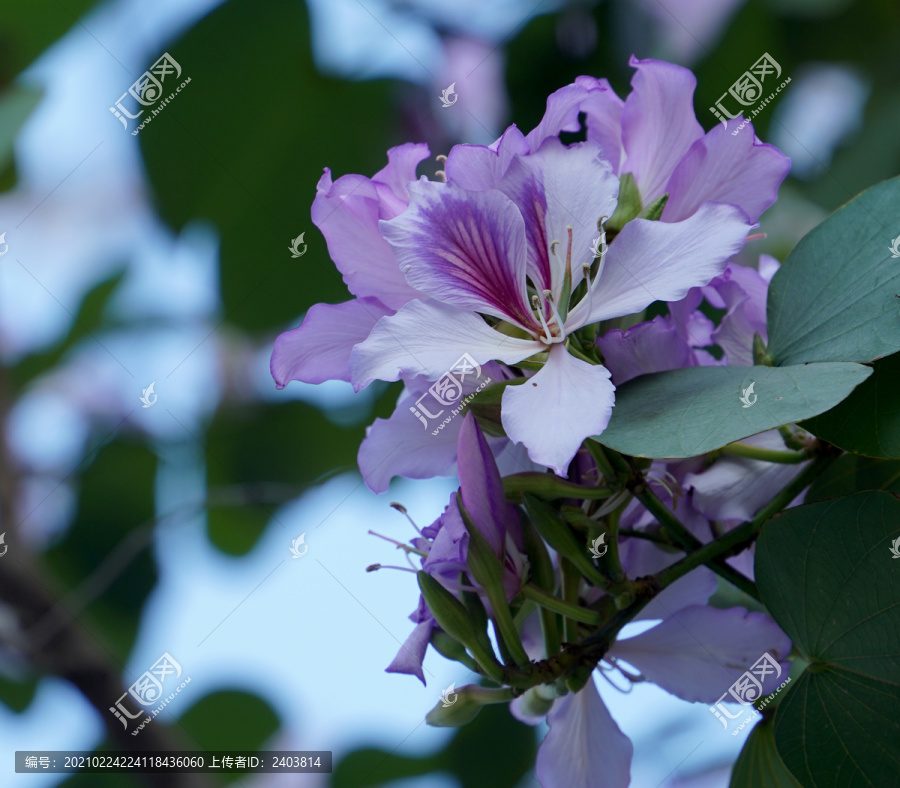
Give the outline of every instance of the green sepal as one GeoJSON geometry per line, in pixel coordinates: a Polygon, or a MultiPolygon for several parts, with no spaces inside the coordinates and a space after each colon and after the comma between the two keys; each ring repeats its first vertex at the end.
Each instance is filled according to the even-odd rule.
{"type": "Polygon", "coordinates": [[[641,218],[646,220],[655,221],[659,220],[668,201],[669,195],[670,194],[666,193],[652,201],[636,218],[641,218]]]}
{"type": "Polygon", "coordinates": [[[538,532],[552,548],[572,562],[578,570],[596,586],[602,588],[607,587],[608,583],[591,561],[585,547],[568,526],[559,516],[557,512],[532,495],[526,494],[524,498],[527,511],[538,532]]]}
{"type": "Polygon", "coordinates": [[[478,671],[477,663],[471,658],[463,645],[444,631],[439,629],[433,629],[430,640],[432,647],[440,654],[447,659],[457,661],[464,665],[474,672],[478,671]]]}
{"type": "Polygon", "coordinates": [[[618,201],[614,213],[605,223],[606,231],[613,233],[619,233],[627,223],[638,216],[642,209],[642,204],[639,190],[632,173],[626,173],[619,178],[619,192],[618,201]]]}
{"type": "Polygon", "coordinates": [[[753,366],[774,366],[773,358],[767,352],[766,344],[759,333],[754,333],[752,346],[753,358],[753,366]]]}

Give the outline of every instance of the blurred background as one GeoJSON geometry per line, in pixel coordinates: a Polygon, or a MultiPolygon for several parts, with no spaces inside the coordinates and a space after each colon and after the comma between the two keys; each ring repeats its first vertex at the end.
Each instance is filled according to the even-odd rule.
{"type": "MultiPolygon", "coordinates": [[[[543,731],[514,722],[505,707],[490,707],[460,732],[426,727],[423,718],[449,684],[470,681],[462,667],[428,655],[427,684],[383,671],[409,632],[418,590],[407,572],[364,573],[372,562],[398,563],[394,547],[367,531],[406,541],[412,526],[388,504],[399,500],[422,527],[444,508],[456,480],[396,481],[389,493],[376,497],[363,485],[354,460],[367,423],[392,411],[399,383],[353,394],[349,384],[291,385],[278,393],[267,369],[274,336],[297,325],[310,304],[346,300],[346,291],[309,213],[321,172],[375,174],[391,145],[424,140],[436,156],[458,142],[490,143],[514,120],[526,132],[540,120],[548,94],[584,73],[607,78],[622,98],[629,90],[628,56],[665,58],[689,67],[698,75],[694,109],[706,129],[717,121],[708,108],[765,52],[791,81],[754,121],[758,135],[790,155],[794,166],[745,263],[764,251],[782,260],[802,235],[856,192],[898,172],[900,161],[900,7],[889,0],[456,0],[155,0],[0,2],[0,416],[3,425],[0,482],[0,786],[137,786],[147,784],[129,775],[14,774],[15,750],[111,750],[106,707],[166,653],[191,680],[130,746],[217,750],[333,750],[332,775],[265,775],[234,780],[242,786],[534,786],[533,757],[543,731]],[[166,75],[163,93],[181,89],[145,126],[115,112],[116,101],[135,115],[139,104],[122,94],[166,52],[182,73],[166,75]],[[459,99],[445,108],[439,96],[452,84],[459,99]]],[[[632,786],[725,786],[744,736],[726,736],[706,709],[640,684],[627,696],[601,680],[601,693],[624,732],[636,742],[632,786]]],[[[209,774],[184,785],[224,784],[209,774]]],[[[439,165],[431,158],[418,169],[431,177],[439,165]]]]}

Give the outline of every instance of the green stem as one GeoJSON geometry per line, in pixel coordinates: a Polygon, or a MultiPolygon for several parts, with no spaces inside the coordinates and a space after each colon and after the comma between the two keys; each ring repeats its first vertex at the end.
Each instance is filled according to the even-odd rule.
{"type": "Polygon", "coordinates": [[[521,502],[526,493],[530,493],[544,500],[553,500],[563,498],[573,498],[589,500],[604,499],[613,495],[614,491],[608,488],[588,487],[573,483],[549,473],[531,472],[524,472],[504,477],[502,481],[506,498],[512,501],[521,502]]]}
{"type": "Polygon", "coordinates": [[[603,448],[597,441],[588,438],[585,443],[595,462],[606,480],[611,483],[618,477],[605,453],[603,448]]]}
{"type": "Polygon", "coordinates": [[[603,622],[602,616],[596,612],[562,600],[545,592],[532,584],[524,584],[521,591],[525,597],[533,601],[542,607],[563,615],[575,621],[594,626],[600,626],[603,622]]]}
{"type": "Polygon", "coordinates": [[[756,447],[735,442],[720,448],[721,453],[774,463],[795,464],[803,462],[811,458],[807,451],[793,452],[787,452],[756,447]]]}
{"type": "Polygon", "coordinates": [[[590,357],[579,348],[577,341],[569,341],[567,344],[567,348],[572,355],[592,365],[597,365],[598,363],[596,359],[590,357]]]}
{"type": "Polygon", "coordinates": [[[622,583],[625,580],[626,576],[620,560],[618,539],[619,535],[619,520],[622,509],[620,508],[608,514],[608,524],[609,544],[607,553],[604,557],[606,561],[606,567],[612,580],[616,584],[622,583]]]}
{"type": "MultiPolygon", "coordinates": [[[[559,561],[562,578],[562,594],[565,601],[573,607],[577,607],[580,580],[581,575],[572,562],[560,555],[559,561]]],[[[566,643],[574,643],[577,639],[577,626],[576,621],[566,615],[563,620],[563,637],[566,643]]]]}

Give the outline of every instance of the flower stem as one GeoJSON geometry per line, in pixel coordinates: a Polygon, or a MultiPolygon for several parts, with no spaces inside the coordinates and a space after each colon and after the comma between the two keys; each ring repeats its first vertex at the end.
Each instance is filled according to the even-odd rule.
{"type": "Polygon", "coordinates": [[[502,479],[505,495],[510,501],[521,502],[525,493],[530,493],[544,500],[551,500],[563,498],[575,498],[589,500],[604,499],[613,495],[614,491],[609,488],[589,487],[573,483],[549,473],[531,472],[525,472],[507,476],[502,479]]]}
{"type": "MultiPolygon", "coordinates": [[[[560,555],[559,561],[562,577],[562,592],[565,602],[574,607],[578,607],[577,602],[581,575],[572,562],[560,555]]],[[[565,642],[571,643],[577,641],[577,625],[576,620],[564,614],[563,625],[563,638],[565,642]]]]}
{"type": "Polygon", "coordinates": [[[766,449],[736,442],[726,445],[720,449],[721,453],[741,457],[775,463],[792,464],[800,463],[810,459],[810,455],[807,451],[791,452],[766,449]]]}
{"type": "Polygon", "coordinates": [[[528,583],[522,586],[522,592],[525,597],[533,601],[542,607],[563,615],[575,621],[594,626],[600,626],[603,622],[602,616],[597,612],[567,602],[549,594],[532,584],[528,583]]]}

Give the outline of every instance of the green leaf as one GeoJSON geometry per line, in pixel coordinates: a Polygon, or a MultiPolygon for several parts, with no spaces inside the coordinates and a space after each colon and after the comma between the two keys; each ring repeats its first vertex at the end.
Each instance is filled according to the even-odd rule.
{"type": "Polygon", "coordinates": [[[872,372],[868,367],[849,363],[823,363],[785,367],[692,367],[641,376],[623,385],[616,391],[616,402],[608,428],[596,439],[601,443],[623,453],[638,457],[675,458],[695,456],[758,433],[824,412],[842,400],[872,372]],[[746,397],[755,404],[745,408],[740,397],[752,383],[755,390],[746,397]]]}
{"type": "MultiPolygon", "coordinates": [[[[157,568],[150,548],[155,514],[154,487],[156,472],[156,456],[143,445],[124,440],[117,440],[99,449],[92,463],[81,476],[77,515],[62,540],[43,555],[57,582],[69,592],[79,589],[78,602],[68,599],[77,611],[83,597],[87,612],[78,616],[81,622],[98,628],[118,661],[125,662],[141,622],[141,610],[157,579],[157,568]]],[[[62,596],[62,605],[67,608],[67,598],[62,596]]]]}
{"type": "MultiPolygon", "coordinates": [[[[251,331],[285,328],[313,303],[344,301],[349,295],[328,255],[323,236],[310,220],[310,210],[324,166],[331,167],[334,179],[349,172],[372,175],[387,163],[388,129],[397,126],[390,81],[349,82],[323,76],[313,62],[306,4],[290,0],[229,0],[208,14],[182,38],[167,47],[191,81],[138,136],[161,215],[177,230],[198,217],[213,221],[221,237],[220,270],[224,316],[229,322],[251,331]],[[288,247],[301,232],[309,249],[301,258],[292,259],[288,247]]],[[[408,130],[414,141],[425,136],[422,127],[408,130]]]]}
{"type": "Polygon", "coordinates": [[[733,768],[730,788],[802,788],[785,767],[776,749],[775,745],[772,719],[766,718],[756,724],[746,741],[733,768]]]}
{"type": "Polygon", "coordinates": [[[900,269],[897,259],[890,256],[891,232],[900,213],[900,176],[870,188],[842,207],[802,239],[773,278],[768,291],[767,317],[769,341],[768,350],[776,365],[834,361],[868,362],[900,350],[900,269]]]}
{"type": "Polygon", "coordinates": [[[34,699],[38,685],[38,679],[31,675],[27,675],[18,680],[0,674],[0,704],[17,713],[25,711],[34,699]]]}
{"type": "Polygon", "coordinates": [[[25,122],[42,98],[42,92],[31,87],[19,86],[13,86],[0,96],[0,172],[4,171],[12,162],[14,141],[25,122]]]}
{"type": "Polygon", "coordinates": [[[765,523],[756,547],[755,574],[760,593],[771,614],[810,665],[785,696],[775,716],[775,742],[784,763],[804,787],[813,788],[896,785],[900,766],[900,724],[896,712],[900,704],[900,575],[889,550],[894,539],[900,538],[900,499],[888,493],[871,491],[793,508],[765,523]]]}
{"type": "Polygon", "coordinates": [[[858,387],[849,397],[832,409],[813,419],[804,422],[802,426],[817,436],[847,451],[872,457],[900,459],[900,352],[888,357],[875,362],[872,376],[858,387]]]}
{"type": "Polygon", "coordinates": [[[850,455],[842,455],[820,475],[812,485],[804,500],[809,503],[867,490],[881,490],[900,494],[900,461],[888,460],[850,455]]]}
{"type": "Polygon", "coordinates": [[[485,706],[480,714],[470,723],[458,729],[445,747],[436,753],[423,756],[409,756],[374,748],[363,748],[350,753],[335,763],[331,784],[333,788],[366,788],[383,785],[406,778],[420,776],[435,772],[444,772],[455,776],[463,788],[514,788],[533,769],[537,746],[534,729],[513,718],[505,705],[485,706]]]}

